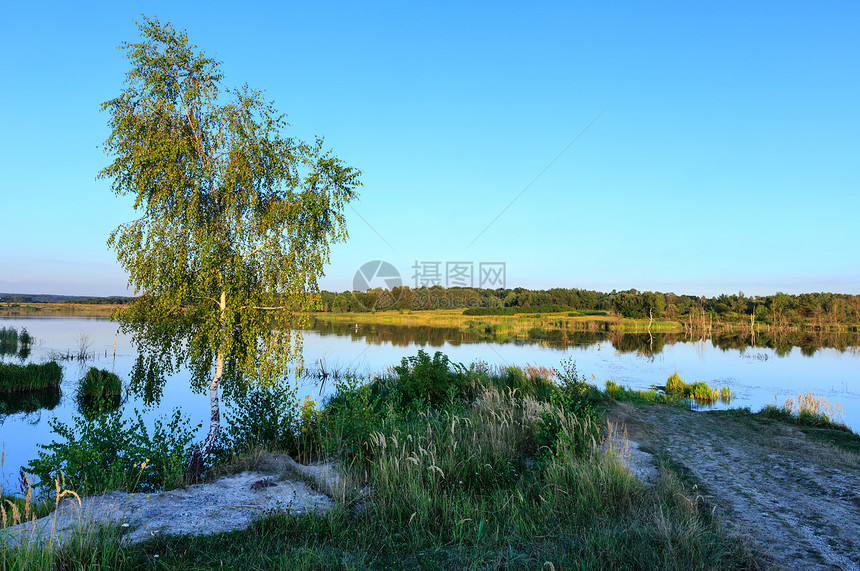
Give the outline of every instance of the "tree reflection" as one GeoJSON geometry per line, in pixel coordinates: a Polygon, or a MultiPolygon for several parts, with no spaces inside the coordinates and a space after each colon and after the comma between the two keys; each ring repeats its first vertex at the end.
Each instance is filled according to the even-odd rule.
{"type": "Polygon", "coordinates": [[[394,346],[405,347],[415,344],[441,347],[445,344],[454,345],[477,343],[488,341],[502,343],[514,341],[538,343],[543,346],[562,348],[610,343],[615,350],[622,353],[635,353],[651,358],[662,353],[667,346],[677,343],[696,343],[708,340],[721,351],[739,350],[742,354],[748,348],[765,348],[773,350],[776,355],[782,357],[789,354],[797,346],[803,356],[812,356],[820,348],[832,348],[842,352],[860,347],[860,335],[856,332],[796,331],[778,330],[774,331],[758,330],[753,336],[748,329],[739,328],[709,333],[695,332],[675,332],[632,333],[598,330],[583,323],[583,329],[573,329],[561,327],[529,329],[524,338],[508,332],[497,333],[491,326],[481,330],[423,326],[409,326],[382,324],[353,324],[317,320],[311,329],[323,335],[347,336],[356,341],[362,340],[375,345],[389,343],[394,346]]]}

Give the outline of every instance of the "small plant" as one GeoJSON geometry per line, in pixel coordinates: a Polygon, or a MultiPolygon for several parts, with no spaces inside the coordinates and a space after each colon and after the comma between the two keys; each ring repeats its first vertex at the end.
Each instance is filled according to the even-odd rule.
{"type": "Polygon", "coordinates": [[[239,454],[245,453],[259,446],[292,454],[297,451],[297,416],[298,404],[296,396],[297,389],[283,381],[270,387],[264,388],[254,388],[234,397],[226,416],[226,428],[223,436],[221,448],[239,454]]]}
{"type": "Polygon", "coordinates": [[[675,371],[667,380],[665,388],[665,392],[668,394],[677,395],[684,394],[685,389],[688,385],[682,380],[679,374],[675,371]]]}
{"type": "Polygon", "coordinates": [[[122,382],[115,373],[95,367],[91,367],[78,386],[76,398],[79,409],[84,416],[93,416],[118,409],[121,403],[122,382]]]}
{"type": "Polygon", "coordinates": [[[578,376],[576,365],[572,358],[561,361],[561,369],[554,370],[558,385],[558,390],[550,400],[564,411],[575,416],[597,418],[596,408],[601,402],[603,398],[599,390],[594,386],[588,383],[585,376],[578,376]]]}

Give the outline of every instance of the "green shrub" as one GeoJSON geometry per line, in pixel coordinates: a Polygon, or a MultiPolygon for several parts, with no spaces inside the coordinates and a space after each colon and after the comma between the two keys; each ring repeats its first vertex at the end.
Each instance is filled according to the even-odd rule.
{"type": "Polygon", "coordinates": [[[225,429],[221,439],[220,448],[237,453],[244,453],[256,447],[261,447],[293,454],[297,453],[297,420],[298,402],[296,396],[297,388],[289,386],[289,382],[283,381],[267,388],[255,388],[234,397],[225,416],[225,429]]]}
{"type": "Polygon", "coordinates": [[[603,396],[597,388],[587,382],[585,376],[578,376],[575,361],[571,358],[561,361],[561,369],[554,369],[558,384],[558,390],[551,400],[565,412],[581,417],[597,418],[597,406],[603,402],[603,396]]]}
{"type": "Polygon", "coordinates": [[[334,394],[327,402],[319,423],[327,436],[321,442],[324,454],[353,455],[361,451],[368,453],[367,444],[371,435],[381,429],[383,422],[386,418],[395,418],[394,403],[400,401],[398,390],[390,390],[384,394],[374,393],[375,385],[366,384],[352,373],[337,381],[334,394]]]}
{"type": "Polygon", "coordinates": [[[664,390],[668,395],[681,396],[703,403],[712,403],[720,400],[723,402],[729,402],[732,397],[732,393],[728,387],[723,387],[719,390],[713,389],[703,382],[697,381],[691,385],[683,381],[676,370],[667,380],[664,390]]]}
{"type": "Polygon", "coordinates": [[[684,394],[687,384],[682,380],[676,370],[667,380],[665,388],[666,393],[675,395],[684,394]]]}
{"type": "Polygon", "coordinates": [[[49,420],[52,431],[63,440],[40,446],[37,458],[24,467],[25,472],[38,476],[37,488],[50,492],[55,477],[64,477],[66,487],[82,495],[94,494],[116,489],[152,492],[173,488],[181,483],[185,475],[187,461],[195,434],[201,425],[192,428],[189,420],[176,409],[169,420],[156,419],[152,431],[147,426],[140,412],[135,409],[135,420],[123,420],[121,410],[91,417],[74,417],[72,427],[54,419],[49,420]]]}
{"type": "Polygon", "coordinates": [[[400,365],[394,367],[397,385],[402,392],[405,404],[411,404],[421,401],[425,401],[432,406],[437,406],[448,400],[463,397],[470,384],[463,366],[458,364],[453,371],[449,358],[441,352],[437,351],[432,358],[423,350],[419,350],[418,356],[404,357],[400,365]]]}

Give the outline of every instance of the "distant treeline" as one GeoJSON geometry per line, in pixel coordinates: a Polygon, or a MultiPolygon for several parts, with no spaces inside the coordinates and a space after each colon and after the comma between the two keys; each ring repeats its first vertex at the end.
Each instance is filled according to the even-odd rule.
{"type": "Polygon", "coordinates": [[[0,302],[11,303],[57,303],[80,304],[124,304],[134,302],[134,297],[123,297],[119,296],[101,297],[71,296],[48,294],[26,294],[0,293],[0,302]]]}
{"type": "Polygon", "coordinates": [[[549,290],[452,288],[437,286],[415,289],[405,286],[389,290],[377,289],[360,292],[321,292],[319,309],[324,312],[363,312],[377,310],[422,310],[468,308],[468,313],[474,315],[530,313],[568,311],[594,315],[598,312],[629,318],[649,318],[681,321],[692,318],[782,324],[793,323],[860,324],[860,295],[825,293],[786,294],[781,292],[767,296],[747,296],[742,293],[709,297],[634,290],[605,292],[580,289],[554,288],[549,290]]]}
{"type": "Polygon", "coordinates": [[[110,297],[92,297],[75,299],[66,301],[65,303],[72,304],[113,305],[129,304],[134,302],[135,298],[131,297],[126,297],[112,296],[110,297]]]}

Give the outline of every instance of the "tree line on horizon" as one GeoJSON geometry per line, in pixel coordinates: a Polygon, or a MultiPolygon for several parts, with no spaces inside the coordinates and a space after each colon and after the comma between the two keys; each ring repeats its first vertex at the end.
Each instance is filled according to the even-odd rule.
{"type": "MultiPolygon", "coordinates": [[[[465,309],[471,315],[507,315],[519,313],[576,312],[583,314],[611,315],[637,319],[685,320],[707,318],[729,321],[738,321],[780,325],[798,323],[860,325],[860,295],[821,292],[817,293],[789,294],[781,292],[766,296],[747,296],[742,292],[710,297],[635,290],[603,292],[574,288],[553,288],[546,290],[531,290],[523,287],[493,289],[432,286],[417,288],[403,286],[390,289],[375,288],[363,292],[351,291],[335,292],[322,290],[315,310],[323,312],[357,313],[381,310],[422,311],[444,309],[465,309]]],[[[133,297],[108,296],[104,297],[79,297],[60,301],[69,304],[127,304],[135,301],[133,297]]],[[[44,297],[26,294],[4,294],[0,301],[26,303],[45,301],[44,297]]]]}
{"type": "Polygon", "coordinates": [[[683,320],[693,317],[775,324],[801,323],[840,324],[860,324],[860,295],[821,292],[794,295],[781,292],[766,296],[747,296],[742,292],[710,297],[635,290],[603,292],[574,288],[553,288],[546,290],[530,290],[522,287],[490,289],[434,286],[414,289],[404,286],[390,289],[375,288],[362,292],[320,292],[319,310],[325,312],[365,312],[377,310],[403,310],[466,309],[468,314],[476,315],[573,311],[586,314],[600,312],[628,318],[649,318],[669,320],[683,320]]]}

